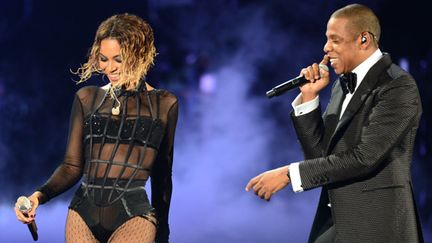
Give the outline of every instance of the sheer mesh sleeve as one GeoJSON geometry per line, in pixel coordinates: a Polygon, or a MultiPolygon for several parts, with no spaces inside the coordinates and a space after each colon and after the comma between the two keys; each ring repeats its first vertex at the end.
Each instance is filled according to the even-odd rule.
{"type": "Polygon", "coordinates": [[[83,108],[79,98],[76,94],[74,99],[71,114],[68,141],[63,163],[56,169],[52,175],[44,185],[36,190],[42,192],[43,196],[39,199],[41,205],[52,198],[64,192],[77,183],[82,175],[84,162],[83,155],[83,143],[82,145],[83,137],[83,108]]]}
{"type": "Polygon", "coordinates": [[[169,110],[167,124],[166,132],[161,145],[160,150],[152,170],[151,180],[152,194],[152,206],[156,209],[158,222],[158,228],[156,236],[156,242],[160,243],[163,242],[168,242],[169,236],[168,214],[172,191],[172,174],[173,152],[173,145],[176,126],[178,115],[178,104],[176,100],[169,110]]]}

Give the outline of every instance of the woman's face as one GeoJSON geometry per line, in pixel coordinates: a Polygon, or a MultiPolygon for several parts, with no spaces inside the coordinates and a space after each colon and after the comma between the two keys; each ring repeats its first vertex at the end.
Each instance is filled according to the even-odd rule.
{"type": "Polygon", "coordinates": [[[101,41],[98,62],[99,67],[113,85],[119,81],[122,68],[122,62],[120,49],[120,45],[118,41],[114,39],[105,39],[101,41]]]}

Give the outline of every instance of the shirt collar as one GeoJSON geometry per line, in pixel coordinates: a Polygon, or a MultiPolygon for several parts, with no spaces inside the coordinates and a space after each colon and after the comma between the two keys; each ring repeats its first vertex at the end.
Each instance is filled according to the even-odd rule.
{"type": "Polygon", "coordinates": [[[355,91],[357,89],[364,78],[371,67],[379,61],[383,55],[383,54],[380,49],[377,49],[375,52],[364,61],[355,68],[352,72],[357,74],[357,82],[355,91]]]}

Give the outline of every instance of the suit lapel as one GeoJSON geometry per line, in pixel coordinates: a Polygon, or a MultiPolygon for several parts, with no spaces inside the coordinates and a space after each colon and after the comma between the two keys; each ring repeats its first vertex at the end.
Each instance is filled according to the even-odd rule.
{"type": "Polygon", "coordinates": [[[352,119],[356,112],[361,106],[363,104],[367,97],[370,93],[374,85],[374,79],[370,79],[366,80],[366,78],[365,78],[358,88],[358,89],[353,96],[350,101],[337,125],[335,130],[334,133],[336,133],[352,119]],[[372,81],[370,82],[364,82],[366,81],[372,81]]]}
{"type": "Polygon", "coordinates": [[[339,118],[339,111],[340,105],[343,101],[344,96],[343,93],[342,88],[341,88],[339,79],[338,79],[335,84],[332,91],[332,96],[328,105],[326,109],[326,116],[333,116],[333,115],[337,117],[336,123],[338,122],[339,118]]]}
{"type": "MultiPolygon", "coordinates": [[[[327,153],[329,152],[336,136],[341,129],[349,123],[358,110],[362,105],[375,87],[378,80],[379,74],[385,69],[392,63],[390,56],[388,54],[384,54],[384,56],[369,70],[361,83],[355,92],[348,105],[345,110],[343,115],[337,124],[327,146],[327,153]]],[[[340,96],[338,101],[341,102],[342,95],[342,91],[339,84],[338,84],[340,96]]],[[[336,106],[341,103],[336,103],[336,99],[334,103],[335,107],[336,106]]],[[[333,130],[333,126],[329,128],[333,130]]],[[[335,99],[337,98],[335,95],[335,99]]]]}
{"type": "Polygon", "coordinates": [[[340,85],[340,81],[338,80],[337,80],[334,88],[333,93],[334,94],[327,108],[326,114],[327,122],[327,128],[329,128],[331,132],[335,132],[334,131],[339,121],[340,112],[340,108],[344,98],[345,98],[342,89],[340,85]],[[327,119],[330,118],[332,119],[327,119]]]}
{"type": "Polygon", "coordinates": [[[326,130],[323,143],[324,144],[326,145],[326,151],[328,151],[328,148],[332,139],[334,132],[339,121],[339,117],[341,104],[342,103],[345,96],[344,95],[342,89],[340,85],[340,81],[336,80],[331,94],[332,94],[330,101],[326,109],[326,111],[324,115],[325,126],[326,130]]]}

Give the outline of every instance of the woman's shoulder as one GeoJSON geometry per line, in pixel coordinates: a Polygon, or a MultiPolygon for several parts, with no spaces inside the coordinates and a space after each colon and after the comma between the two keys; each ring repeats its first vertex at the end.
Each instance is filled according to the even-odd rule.
{"type": "Polygon", "coordinates": [[[105,86],[102,87],[91,85],[87,86],[85,86],[79,89],[76,93],[77,96],[82,99],[87,97],[92,96],[95,94],[102,92],[106,92],[105,87],[105,86]]]}
{"type": "Polygon", "coordinates": [[[88,85],[90,86],[85,86],[81,88],[76,92],[76,96],[84,106],[86,106],[90,104],[96,97],[103,97],[103,94],[106,93],[106,90],[104,90],[104,87],[95,86],[93,85],[88,85]]]}
{"type": "Polygon", "coordinates": [[[177,96],[173,93],[172,92],[165,89],[155,89],[148,92],[153,92],[157,93],[160,97],[162,99],[170,100],[173,101],[177,101],[177,96]]]}
{"type": "Polygon", "coordinates": [[[151,91],[148,92],[153,92],[159,96],[160,101],[162,105],[170,107],[174,105],[175,104],[177,104],[178,100],[177,96],[173,93],[167,90],[163,89],[155,89],[151,91]]]}

